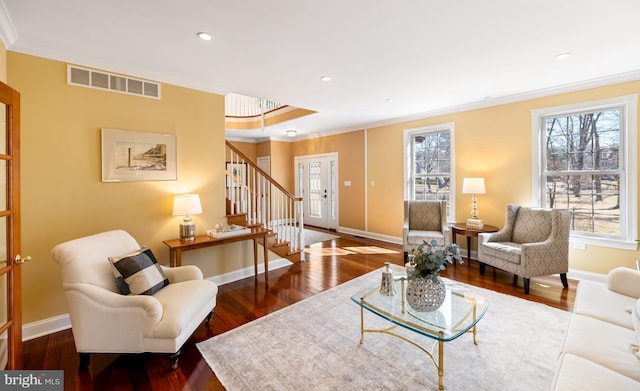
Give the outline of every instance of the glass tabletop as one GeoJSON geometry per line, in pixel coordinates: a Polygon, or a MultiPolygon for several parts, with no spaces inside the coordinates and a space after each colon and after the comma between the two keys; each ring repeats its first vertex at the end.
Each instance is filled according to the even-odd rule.
{"type": "MultiPolygon", "coordinates": [[[[469,331],[484,315],[488,307],[488,300],[472,291],[469,287],[443,277],[446,288],[446,298],[443,304],[438,310],[431,312],[417,312],[410,307],[403,296],[403,293],[406,289],[407,280],[404,276],[394,278],[396,294],[392,296],[387,296],[380,294],[380,285],[359,290],[350,298],[365,309],[380,316],[393,323],[426,336],[433,339],[444,341],[450,341],[469,331]]],[[[399,275],[404,272],[404,268],[397,267],[394,271],[395,275],[399,275]]]]}

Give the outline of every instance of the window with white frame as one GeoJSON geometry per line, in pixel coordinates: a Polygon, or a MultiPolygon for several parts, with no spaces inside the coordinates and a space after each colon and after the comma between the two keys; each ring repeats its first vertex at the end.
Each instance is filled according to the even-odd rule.
{"type": "Polygon", "coordinates": [[[635,169],[637,161],[635,147],[637,143],[637,94],[623,97],[532,111],[534,171],[533,197],[536,204],[545,207],[570,210],[571,214],[571,241],[623,248],[634,248],[637,228],[637,218],[633,207],[637,202],[635,169]]]}
{"type": "Polygon", "coordinates": [[[444,200],[448,202],[447,215],[453,220],[452,206],[454,202],[453,198],[455,194],[453,187],[454,182],[453,155],[454,127],[453,123],[405,130],[404,138],[405,142],[404,154],[405,162],[405,200],[444,200]]]}

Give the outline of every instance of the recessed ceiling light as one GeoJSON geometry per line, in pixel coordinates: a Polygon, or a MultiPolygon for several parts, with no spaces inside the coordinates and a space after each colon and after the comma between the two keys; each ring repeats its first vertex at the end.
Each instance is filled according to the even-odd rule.
{"type": "Polygon", "coordinates": [[[209,41],[213,39],[213,37],[211,34],[204,32],[198,32],[197,35],[200,39],[207,41],[209,41]]]}
{"type": "Polygon", "coordinates": [[[323,77],[322,75],[320,79],[325,82],[326,82],[331,80],[331,76],[325,75],[323,77]]]}
{"type": "Polygon", "coordinates": [[[395,101],[395,99],[391,98],[387,98],[386,101],[388,103],[394,103],[395,101]]]}
{"type": "Polygon", "coordinates": [[[556,56],[556,60],[562,60],[566,59],[571,56],[571,53],[567,52],[565,53],[563,53],[556,56]]]}

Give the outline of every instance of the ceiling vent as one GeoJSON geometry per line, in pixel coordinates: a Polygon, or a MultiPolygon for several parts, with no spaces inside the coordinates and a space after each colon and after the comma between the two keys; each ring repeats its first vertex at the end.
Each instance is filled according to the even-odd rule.
{"type": "Polygon", "coordinates": [[[67,84],[107,90],[139,96],[160,99],[160,84],[157,83],[129,77],[70,65],[67,65],[67,84]]]}

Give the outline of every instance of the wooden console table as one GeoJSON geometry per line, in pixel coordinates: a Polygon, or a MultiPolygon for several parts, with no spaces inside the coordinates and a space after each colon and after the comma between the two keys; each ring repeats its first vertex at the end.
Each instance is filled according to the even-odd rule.
{"type": "Polygon", "coordinates": [[[182,266],[182,252],[221,245],[236,242],[248,240],[253,240],[254,264],[255,279],[257,280],[258,276],[258,256],[257,241],[262,238],[264,251],[265,283],[268,281],[268,258],[267,237],[271,231],[261,227],[253,227],[250,233],[243,234],[222,238],[214,238],[207,235],[197,235],[193,241],[182,241],[179,239],[166,240],[162,242],[169,247],[170,255],[170,267],[182,266]]]}

